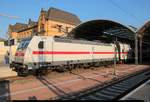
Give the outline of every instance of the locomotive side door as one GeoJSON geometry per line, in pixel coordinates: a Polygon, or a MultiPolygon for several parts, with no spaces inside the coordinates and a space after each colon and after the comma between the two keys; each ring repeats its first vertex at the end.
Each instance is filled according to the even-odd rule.
{"type": "Polygon", "coordinates": [[[41,39],[38,44],[39,56],[38,57],[39,63],[43,64],[41,63],[45,62],[46,57],[45,56],[45,52],[46,44],[46,40],[45,39],[41,39]]]}

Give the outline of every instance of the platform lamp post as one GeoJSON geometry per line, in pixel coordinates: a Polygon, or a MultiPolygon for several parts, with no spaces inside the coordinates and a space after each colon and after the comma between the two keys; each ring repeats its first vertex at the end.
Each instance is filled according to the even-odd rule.
{"type": "Polygon", "coordinates": [[[114,69],[113,73],[116,77],[116,64],[117,60],[116,62],[117,58],[117,54],[115,53],[117,53],[116,49],[117,51],[116,45],[117,41],[117,37],[115,35],[114,48],[114,69]]]}
{"type": "Polygon", "coordinates": [[[110,35],[114,37],[113,40],[114,38],[113,44],[114,42],[114,64],[113,75],[116,76],[116,64],[117,60],[116,62],[117,56],[116,52],[117,54],[116,50],[118,49],[116,48],[117,36],[114,35],[114,34],[106,32],[102,32],[105,34],[110,35]]]}

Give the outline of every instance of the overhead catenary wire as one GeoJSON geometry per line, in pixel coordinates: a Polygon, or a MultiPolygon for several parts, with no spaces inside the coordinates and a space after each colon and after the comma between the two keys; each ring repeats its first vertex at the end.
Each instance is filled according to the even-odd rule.
{"type": "Polygon", "coordinates": [[[142,19],[140,19],[130,12],[123,8],[115,2],[112,0],[108,0],[108,2],[109,2],[113,5],[119,9],[123,12],[125,13],[135,20],[139,23],[144,23],[140,20],[142,19]]]}
{"type": "MultiPolygon", "coordinates": [[[[140,19],[138,18],[133,14],[129,12],[125,9],[123,8],[115,2],[112,0],[108,0],[109,2],[119,9],[123,12],[127,14],[138,22],[141,23],[142,23],[140,19]]],[[[135,34],[135,38],[134,36],[135,40],[135,63],[137,66],[138,62],[138,36],[136,32],[135,34]]],[[[140,52],[141,52],[141,51],[140,50],[140,52]]],[[[141,54],[140,53],[140,55],[141,55],[141,54]]]]}
{"type": "Polygon", "coordinates": [[[0,13],[0,16],[3,17],[9,18],[11,19],[22,20],[26,20],[30,18],[26,17],[22,17],[13,15],[11,15],[4,13],[0,13]]]}
{"type": "MultiPolygon", "coordinates": [[[[7,33],[9,36],[8,35],[9,48],[9,63],[13,62],[12,61],[12,57],[11,48],[10,40],[11,40],[10,36],[9,32],[10,34],[9,30],[7,33]]],[[[14,19],[22,19],[22,18],[18,16],[14,16],[3,13],[0,13],[0,16],[9,18],[14,19]]]]}
{"type": "Polygon", "coordinates": [[[14,16],[3,13],[0,13],[0,16],[2,16],[15,19],[20,19],[20,17],[18,16],[14,16]]]}

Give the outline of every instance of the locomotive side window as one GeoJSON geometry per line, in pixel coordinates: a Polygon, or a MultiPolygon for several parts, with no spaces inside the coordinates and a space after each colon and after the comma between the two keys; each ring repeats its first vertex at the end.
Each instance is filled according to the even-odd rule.
{"type": "Polygon", "coordinates": [[[44,47],[44,41],[40,41],[38,45],[39,50],[40,49],[43,49],[44,47]]]}

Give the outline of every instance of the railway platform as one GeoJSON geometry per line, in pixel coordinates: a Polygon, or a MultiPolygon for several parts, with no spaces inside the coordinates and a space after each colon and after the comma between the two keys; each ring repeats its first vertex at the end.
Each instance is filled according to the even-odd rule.
{"type": "Polygon", "coordinates": [[[29,77],[25,77],[20,79],[14,80],[13,79],[8,82],[3,81],[1,84],[3,83],[3,87],[0,87],[0,99],[3,100],[50,100],[57,99],[63,96],[82,91],[86,90],[92,87],[98,86],[102,86],[112,81],[112,80],[124,77],[139,71],[145,70],[145,69],[149,70],[150,66],[148,65],[129,65],[123,64],[125,65],[117,65],[117,66],[116,70],[117,74],[114,78],[113,71],[113,66],[105,67],[99,67],[92,69],[84,69],[74,70],[71,72],[60,73],[54,72],[50,72],[48,75],[44,76],[36,77],[38,76],[29,77]]]}
{"type": "Polygon", "coordinates": [[[4,78],[13,77],[17,76],[17,73],[13,71],[9,68],[9,65],[4,64],[0,64],[0,80],[4,78]]]}
{"type": "Polygon", "coordinates": [[[146,102],[150,102],[150,93],[149,95],[150,89],[150,79],[143,84],[132,91],[128,94],[122,98],[120,99],[123,100],[144,100],[146,102]]]}

